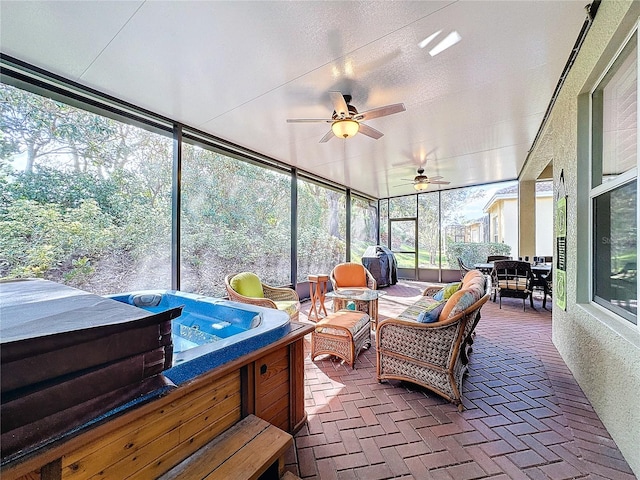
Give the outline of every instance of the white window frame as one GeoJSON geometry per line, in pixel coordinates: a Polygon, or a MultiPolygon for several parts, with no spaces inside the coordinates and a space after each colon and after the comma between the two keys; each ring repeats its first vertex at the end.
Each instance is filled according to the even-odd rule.
{"type": "MultiPolygon", "coordinates": [[[[637,127],[640,131],[640,32],[638,27],[640,23],[639,20],[627,36],[622,44],[595,83],[589,94],[589,164],[590,168],[589,181],[589,232],[593,233],[595,229],[594,220],[594,200],[601,195],[610,192],[635,179],[638,194],[636,198],[640,200],[640,180],[638,176],[638,164],[640,160],[640,134],[636,147],[637,152],[636,166],[608,181],[594,187],[593,182],[593,95],[599,88],[605,78],[619,59],[624,49],[628,47],[631,41],[636,41],[636,50],[638,75],[637,96],[637,127]]],[[[621,323],[640,331],[640,317],[637,313],[635,325],[627,318],[612,310],[594,301],[594,273],[594,248],[593,235],[589,235],[589,242],[589,302],[595,308],[611,316],[621,323]]],[[[636,225],[640,225],[640,201],[637,200],[636,209],[636,225]]],[[[640,228],[637,228],[636,248],[640,251],[640,228]]],[[[640,277],[636,278],[636,290],[640,297],[640,277]]]]}

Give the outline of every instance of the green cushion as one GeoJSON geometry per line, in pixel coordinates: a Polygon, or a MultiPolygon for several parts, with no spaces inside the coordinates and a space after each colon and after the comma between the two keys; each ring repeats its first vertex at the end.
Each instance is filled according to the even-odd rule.
{"type": "Polygon", "coordinates": [[[447,300],[456,292],[461,288],[462,284],[461,282],[456,282],[454,283],[450,283],[444,286],[442,290],[435,294],[433,298],[439,301],[443,300],[447,300]]]}
{"type": "Polygon", "coordinates": [[[230,284],[234,291],[244,296],[254,298],[264,298],[264,295],[261,282],[258,276],[250,272],[243,272],[234,276],[231,280],[230,284]]]}
{"type": "Polygon", "coordinates": [[[298,310],[298,302],[294,301],[276,301],[274,302],[276,305],[277,309],[286,312],[290,317],[294,315],[298,310]]]}

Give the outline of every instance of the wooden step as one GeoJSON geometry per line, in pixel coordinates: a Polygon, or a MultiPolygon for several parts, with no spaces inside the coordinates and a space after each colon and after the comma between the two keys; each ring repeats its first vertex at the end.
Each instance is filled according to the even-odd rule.
{"type": "Polygon", "coordinates": [[[253,415],[249,415],[204,446],[159,478],[165,480],[190,480],[196,478],[211,480],[243,479],[254,480],[266,473],[265,478],[278,478],[284,469],[284,454],[294,441],[292,436],[267,422],[253,415]]]}

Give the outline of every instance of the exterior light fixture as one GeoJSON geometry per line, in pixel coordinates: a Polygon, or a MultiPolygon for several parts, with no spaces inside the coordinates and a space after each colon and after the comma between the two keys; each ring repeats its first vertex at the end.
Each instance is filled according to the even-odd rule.
{"type": "Polygon", "coordinates": [[[358,133],[359,129],[359,123],[356,121],[351,119],[335,120],[331,127],[334,134],[338,137],[347,138],[352,137],[358,133]]]}

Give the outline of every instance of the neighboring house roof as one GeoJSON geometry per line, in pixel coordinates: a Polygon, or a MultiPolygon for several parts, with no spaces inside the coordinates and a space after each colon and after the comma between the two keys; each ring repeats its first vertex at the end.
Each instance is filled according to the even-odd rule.
{"type": "MultiPolygon", "coordinates": [[[[517,199],[518,195],[518,184],[516,184],[496,191],[491,198],[483,208],[485,214],[494,204],[500,200],[517,199]]],[[[547,197],[551,197],[553,194],[553,182],[549,181],[542,182],[536,182],[536,198],[547,197]]]]}

